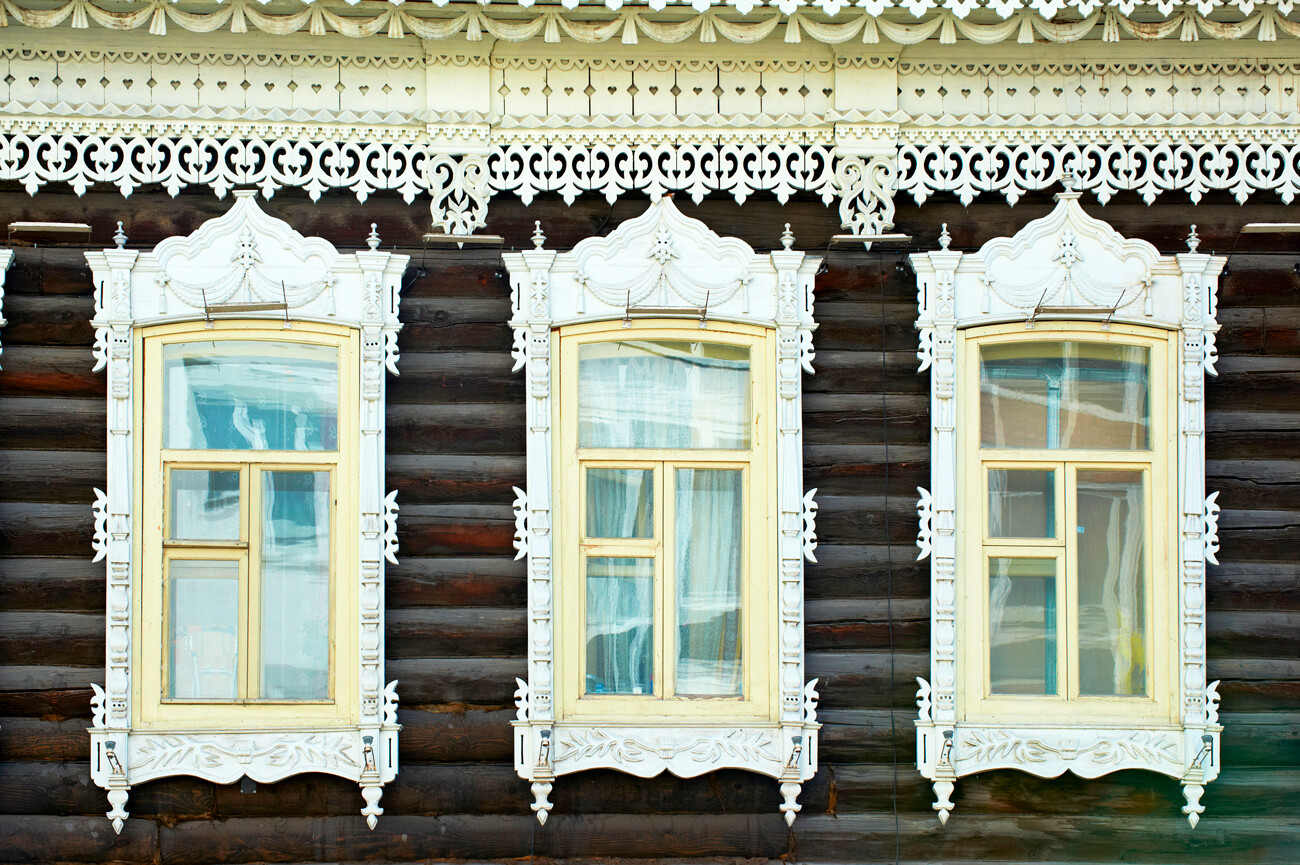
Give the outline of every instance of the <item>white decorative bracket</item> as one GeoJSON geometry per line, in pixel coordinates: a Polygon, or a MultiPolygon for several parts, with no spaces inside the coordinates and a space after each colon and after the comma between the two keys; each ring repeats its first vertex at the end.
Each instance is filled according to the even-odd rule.
{"type": "Polygon", "coordinates": [[[236,191],[234,204],[225,215],[204,223],[192,236],[167,238],[151,251],[129,250],[119,226],[115,248],[86,254],[94,279],[95,370],[108,369],[108,489],[97,491],[93,508],[95,560],[107,562],[106,686],[94,688],[94,722],[90,730],[92,779],[107,791],[114,829],[121,831],[130,786],[157,778],[184,774],[228,784],[245,776],[267,784],[302,772],[325,772],[359,782],[365,804],[362,812],[373,829],[384,784],[396,778],[397,766],[396,682],[383,687],[384,561],[396,562],[396,493],[382,498],[385,372],[395,366],[400,281],[409,257],[381,251],[374,227],[365,249],[344,255],[322,238],[306,238],[258,208],[252,191],[236,191]],[[133,403],[140,385],[131,355],[137,326],[204,320],[214,304],[242,304],[239,318],[328,323],[357,329],[361,345],[360,406],[358,475],[353,481],[361,497],[355,561],[338,566],[338,579],[357,579],[356,633],[346,642],[359,647],[355,656],[338,661],[355,665],[360,691],[355,723],[278,728],[259,721],[255,729],[137,729],[132,698],[134,628],[133,593],[139,590],[132,538],[138,526],[133,493],[142,479],[133,474],[135,429],[133,403]]]}
{"type": "Polygon", "coordinates": [[[517,681],[514,768],[532,786],[534,812],[543,823],[551,807],[549,796],[557,776],[593,768],[612,768],[647,778],[665,771],[687,778],[722,768],[741,768],[777,778],[782,792],[781,811],[790,822],[799,809],[796,799],[801,787],[817,770],[816,690],[804,680],[803,581],[805,559],[812,560],[816,546],[814,490],[802,490],[802,373],[812,369],[813,281],[820,260],[793,249],[794,236],[787,231],[778,250],[762,256],[738,239],[720,237],[701,222],[682,215],[670,197],[663,197],[605,237],[588,238],[566,253],[549,250],[539,224],[533,236],[534,248],[503,255],[511,278],[515,369],[523,369],[526,377],[527,491],[515,488],[515,550],[528,561],[528,679],[517,681]],[[774,613],[779,656],[774,695],[781,708],[777,720],[736,719],[612,725],[563,715],[556,709],[555,682],[562,680],[560,643],[582,637],[558,631],[553,603],[557,564],[551,532],[553,420],[551,373],[554,328],[565,323],[624,320],[628,306],[701,307],[707,303],[709,321],[738,322],[774,329],[777,339],[777,504],[779,512],[778,563],[772,578],[779,603],[774,613]]]}
{"type": "Polygon", "coordinates": [[[1218,562],[1217,495],[1204,496],[1204,375],[1213,370],[1217,280],[1226,259],[1197,252],[1194,228],[1187,253],[1163,256],[1146,241],[1125,238],[1081,209],[1078,192],[1067,188],[1051,213],[1026,225],[1016,236],[991,240],[975,253],[951,251],[945,225],[938,250],[910,256],[918,281],[919,371],[929,371],[931,386],[931,485],[918,502],[920,559],[929,558],[931,579],[931,676],[918,693],[917,768],[934,785],[938,818],[946,823],[957,778],[990,769],[1015,768],[1048,778],[1069,771],[1088,779],[1130,767],[1156,771],[1181,780],[1188,801],[1183,810],[1194,827],[1202,811],[1201,792],[1220,770],[1217,692],[1205,683],[1205,561],[1218,562]],[[1178,388],[1166,410],[1178,433],[1178,536],[1168,538],[1170,551],[1177,550],[1167,578],[1176,583],[1177,607],[1169,612],[1178,674],[1168,687],[1177,691],[1177,721],[1132,720],[1106,723],[1090,719],[1086,712],[1067,723],[1044,724],[1031,713],[984,722],[971,720],[956,674],[965,648],[958,639],[961,616],[980,614],[960,608],[958,529],[976,517],[959,513],[957,503],[958,452],[956,343],[961,329],[1010,322],[1035,326],[1049,318],[1108,325],[1112,322],[1146,326],[1180,334],[1178,388]]]}
{"type": "Polygon", "coordinates": [[[488,186],[486,158],[480,155],[466,155],[455,157],[445,154],[435,154],[429,158],[426,170],[430,173],[431,215],[434,228],[448,235],[470,235],[475,229],[485,227],[490,194],[488,186]]]}

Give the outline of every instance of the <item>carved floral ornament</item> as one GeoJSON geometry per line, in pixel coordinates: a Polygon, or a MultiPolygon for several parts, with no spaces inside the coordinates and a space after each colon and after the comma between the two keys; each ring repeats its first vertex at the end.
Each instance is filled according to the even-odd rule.
{"type": "Polygon", "coordinates": [[[108,370],[108,489],[94,491],[94,560],[107,562],[106,686],[92,685],[94,718],[90,732],[92,780],[107,790],[114,830],[122,830],[130,786],[163,776],[190,775],[225,784],[245,776],[267,784],[301,772],[325,772],[359,782],[365,805],[362,811],[372,829],[379,815],[383,785],[395,777],[397,768],[396,681],[384,685],[382,655],[384,562],[396,562],[396,493],[383,497],[384,370],[396,373],[399,288],[408,257],[378,250],[380,239],[373,229],[365,250],[343,255],[324,239],[305,237],[258,208],[253,191],[237,191],[231,210],[185,237],[170,237],[148,252],[128,248],[119,223],[116,248],[86,254],[94,277],[95,370],[108,370]],[[138,525],[132,468],[136,436],[132,407],[139,365],[132,360],[135,327],[231,316],[248,319],[333,323],[358,329],[361,338],[360,417],[340,420],[359,424],[358,478],[360,524],[341,528],[356,532],[357,561],[339,566],[333,578],[356,581],[357,654],[334,659],[355,666],[360,695],[356,723],[262,729],[132,729],[132,645],[139,635],[130,610],[141,579],[132,551],[138,525]]]}
{"type": "Polygon", "coordinates": [[[1079,193],[1067,187],[1051,214],[1029,223],[1014,237],[994,239],[972,254],[951,250],[945,225],[939,250],[911,255],[918,282],[920,370],[931,373],[932,488],[919,490],[919,559],[929,559],[931,576],[931,671],[929,680],[919,679],[917,769],[935,785],[937,815],[945,824],[953,807],[951,797],[958,777],[991,769],[1014,768],[1049,778],[1069,771],[1088,779],[1129,767],[1155,771],[1181,780],[1187,803],[1182,809],[1193,827],[1198,822],[1204,785],[1217,777],[1220,765],[1217,682],[1205,681],[1205,561],[1218,562],[1217,495],[1204,492],[1204,373],[1214,374],[1217,279],[1227,259],[1200,252],[1194,226],[1185,253],[1162,255],[1146,241],[1125,238],[1106,223],[1087,215],[1079,205],[1079,193]],[[1085,711],[1065,722],[1043,722],[1026,709],[1013,718],[1002,711],[996,723],[972,721],[965,708],[980,696],[967,694],[958,686],[961,659],[979,648],[957,640],[962,616],[981,615],[959,604],[958,571],[964,567],[957,531],[980,516],[960,513],[957,496],[958,440],[955,417],[960,378],[954,358],[961,328],[1022,320],[1029,329],[1054,320],[1146,325],[1178,334],[1179,384],[1164,412],[1176,419],[1178,438],[1177,520],[1169,524],[1170,579],[1177,581],[1177,603],[1167,623],[1176,665],[1176,721],[1091,722],[1085,711]]]}
{"type": "Polygon", "coordinates": [[[701,221],[684,216],[669,197],[660,198],[607,236],[588,238],[566,253],[549,250],[539,222],[532,249],[503,256],[511,277],[515,370],[524,370],[527,389],[527,491],[515,488],[515,549],[528,561],[529,678],[518,680],[515,746],[515,770],[532,785],[534,811],[544,823],[551,807],[548,797],[557,776],[593,768],[613,768],[646,778],[666,771],[688,778],[721,768],[742,768],[778,779],[782,798],[780,809],[789,823],[801,807],[796,800],[802,785],[817,769],[816,683],[804,680],[803,560],[815,560],[815,490],[802,490],[801,371],[812,372],[813,279],[820,260],[793,249],[794,237],[786,227],[781,248],[762,256],[739,239],[720,237],[701,221]],[[779,718],[776,722],[719,718],[714,724],[665,720],[632,727],[557,715],[555,704],[556,660],[564,641],[580,640],[580,635],[558,633],[553,602],[556,574],[551,460],[554,435],[551,372],[557,338],[552,329],[564,324],[623,320],[637,306],[656,308],[656,317],[676,309],[697,318],[704,306],[708,320],[746,323],[774,329],[777,339],[776,400],[781,421],[776,448],[779,527],[776,568],[778,670],[772,696],[779,698],[779,718]]]}
{"type": "Polygon", "coordinates": [[[588,45],[614,40],[636,45],[640,39],[673,44],[693,37],[706,44],[723,39],[748,45],[780,31],[786,43],[800,43],[804,36],[829,45],[849,42],[914,44],[934,38],[945,44],[964,38],[985,45],[1014,39],[1018,43],[1078,41],[1097,32],[1101,41],[1177,39],[1183,41],[1250,38],[1269,43],[1283,36],[1300,37],[1300,22],[1292,20],[1293,0],[1036,0],[795,0],[652,0],[646,5],[609,0],[599,4],[565,0],[559,4],[526,2],[432,3],[389,1],[389,5],[318,3],[290,12],[270,12],[250,0],[206,4],[197,12],[166,1],[120,5],[74,0],[51,7],[26,0],[9,0],[0,14],[24,27],[88,29],[91,22],[111,30],[147,29],[152,36],[166,35],[169,25],[201,34],[225,29],[238,34],[253,29],[278,36],[301,32],[320,37],[332,32],[359,39],[382,33],[395,40],[411,35],[430,41],[462,36],[473,43],[488,37],[515,42],[538,38],[556,44],[566,37],[588,45]],[[487,14],[490,7],[500,8],[502,14],[487,14]],[[683,19],[678,10],[694,12],[683,19]]]}

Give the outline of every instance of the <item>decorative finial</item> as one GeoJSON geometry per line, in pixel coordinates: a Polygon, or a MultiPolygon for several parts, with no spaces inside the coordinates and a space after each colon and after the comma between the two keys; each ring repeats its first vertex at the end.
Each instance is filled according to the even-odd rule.
{"type": "Polygon", "coordinates": [[[947,223],[943,223],[941,227],[941,233],[939,237],[939,243],[944,251],[948,250],[951,240],[951,236],[947,227],[947,223]]]}
{"type": "Polygon", "coordinates": [[[535,229],[532,235],[532,238],[535,248],[542,249],[546,241],[546,238],[541,228],[540,220],[535,220],[535,229]]]}
{"type": "Polygon", "coordinates": [[[1190,252],[1195,253],[1199,245],[1200,239],[1197,233],[1197,226],[1193,223],[1190,228],[1190,232],[1187,239],[1187,245],[1190,252]]]}
{"type": "Polygon", "coordinates": [[[795,236],[791,229],[791,223],[785,223],[784,230],[781,236],[781,241],[784,249],[788,251],[791,250],[795,239],[795,236]]]}
{"type": "Polygon", "coordinates": [[[1073,168],[1067,168],[1062,177],[1062,185],[1067,193],[1072,193],[1076,191],[1076,187],[1078,180],[1077,176],[1073,168]]]}
{"type": "Polygon", "coordinates": [[[367,244],[372,251],[377,249],[380,243],[380,238],[377,229],[377,223],[371,223],[371,230],[367,238],[367,244]]]}
{"type": "Polygon", "coordinates": [[[117,221],[117,229],[113,237],[115,243],[117,248],[122,249],[127,241],[127,236],[124,231],[122,221],[117,221]]]}

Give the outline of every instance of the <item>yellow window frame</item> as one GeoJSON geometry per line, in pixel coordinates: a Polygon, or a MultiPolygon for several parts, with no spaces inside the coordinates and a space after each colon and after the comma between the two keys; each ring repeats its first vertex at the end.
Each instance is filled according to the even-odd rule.
{"type": "Polygon", "coordinates": [[[777,537],[775,383],[776,345],[775,330],[747,325],[710,322],[707,329],[661,320],[634,320],[627,327],[620,321],[572,325],[558,329],[557,360],[552,375],[558,433],[552,470],[557,481],[552,530],[559,569],[554,583],[557,657],[556,696],[557,718],[641,724],[660,722],[776,721],[779,717],[777,685],[777,537]],[[749,450],[578,449],[578,347],[587,343],[653,339],[746,346],[750,349],[751,433],[749,450]],[[740,616],[742,684],[740,696],[673,696],[675,640],[672,536],[675,500],[668,474],[677,468],[740,469],[743,473],[744,517],[740,616]],[[635,549],[655,556],[654,627],[654,693],[641,695],[585,694],[585,558],[592,555],[630,556],[635,549]],[[585,468],[651,468],[655,469],[654,539],[586,539],[584,474],[585,468]]]}
{"type": "Polygon", "coordinates": [[[1029,715],[1045,723],[1077,721],[1083,716],[1098,723],[1132,722],[1175,723],[1178,718],[1177,634],[1177,466],[1177,333],[1127,324],[1039,323],[1032,331],[1019,323],[959,331],[956,349],[959,381],[957,495],[959,505],[957,570],[959,665],[959,721],[1020,722],[1029,715]],[[1149,447],[1146,451],[985,448],[980,447],[980,346],[1059,341],[1105,343],[1139,346],[1149,350],[1149,447]],[[1145,569],[1145,633],[1147,637],[1147,694],[1143,696],[1079,695],[1077,572],[1078,547],[1074,493],[1079,469],[1142,470],[1148,495],[1144,527],[1147,550],[1145,569]],[[1057,695],[992,695],[990,678],[989,561],[990,557],[1055,558],[1057,565],[1057,695]],[[1055,539],[989,538],[988,470],[1000,468],[1055,469],[1055,539]]]}
{"type": "Polygon", "coordinates": [[[135,428],[143,433],[136,436],[135,509],[142,516],[132,542],[140,578],[133,599],[133,615],[139,626],[133,648],[133,726],[141,729],[268,728],[359,723],[358,635],[359,425],[359,331],[343,326],[296,322],[291,330],[273,321],[214,321],[209,328],[201,321],[137,329],[135,336],[135,428]],[[339,367],[338,451],[179,450],[162,448],[162,352],[165,345],[206,340],[284,342],[336,347],[339,367]],[[280,470],[330,472],[329,697],[318,700],[259,699],[259,620],[256,564],[260,556],[260,472],[280,470]],[[167,698],[169,666],[166,562],[174,558],[239,560],[240,564],[239,681],[235,700],[167,698]],[[240,471],[240,542],[169,540],[170,471],[180,469],[240,471]]]}

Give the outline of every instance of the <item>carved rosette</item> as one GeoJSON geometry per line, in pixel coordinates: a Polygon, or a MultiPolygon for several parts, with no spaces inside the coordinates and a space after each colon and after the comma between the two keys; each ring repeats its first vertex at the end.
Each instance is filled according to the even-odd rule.
{"type": "Polygon", "coordinates": [[[189,236],[168,238],[151,251],[128,250],[119,227],[118,248],[86,253],[94,279],[95,370],[108,370],[108,432],[107,489],[95,491],[93,551],[107,565],[106,687],[96,688],[91,736],[93,781],[108,791],[114,829],[121,831],[130,786],[158,777],[185,774],[225,783],[247,776],[269,782],[300,772],[322,771],[353,779],[362,784],[367,822],[374,828],[382,785],[396,777],[397,764],[396,682],[383,683],[383,563],[396,561],[396,503],[391,493],[386,500],[379,485],[384,475],[385,369],[395,372],[400,279],[409,257],[378,251],[379,237],[372,227],[367,250],[344,256],[322,238],[306,238],[260,210],[251,191],[237,191],[232,209],[189,236]],[[358,638],[359,724],[246,733],[236,730],[133,731],[131,698],[133,623],[134,430],[132,401],[138,388],[131,356],[135,327],[182,321],[202,321],[210,304],[264,302],[269,299],[284,301],[288,311],[238,312],[239,318],[267,318],[336,323],[358,329],[361,343],[359,477],[358,561],[339,570],[339,579],[358,579],[358,638]]]}
{"type": "Polygon", "coordinates": [[[1216,496],[1205,496],[1203,378],[1213,370],[1213,334],[1217,331],[1215,291],[1225,258],[1197,253],[1194,229],[1187,253],[1163,257],[1146,241],[1128,239],[1081,209],[1078,191],[1066,190],[1052,213],[1031,222],[1014,237],[991,240],[976,253],[951,252],[945,225],[938,250],[910,256],[918,281],[919,369],[931,374],[931,491],[921,490],[919,547],[931,558],[931,680],[920,680],[917,767],[934,785],[938,817],[945,823],[952,808],[951,796],[957,777],[993,768],[1018,768],[1044,777],[1068,771],[1090,778],[1123,768],[1142,768],[1180,778],[1188,794],[1184,812],[1194,826],[1201,812],[1200,789],[1218,774],[1219,730],[1205,675],[1205,562],[1218,555],[1216,496]],[[1180,720],[1177,725],[1142,722],[1096,727],[1083,718],[1072,724],[1047,727],[1017,726],[1012,718],[984,725],[956,720],[963,715],[955,677],[961,649],[957,644],[957,444],[955,439],[956,343],[960,328],[1011,321],[1034,325],[1039,305],[1051,306],[1054,317],[1103,323],[1112,320],[1167,329],[1181,335],[1178,408],[1178,637],[1180,720]]]}
{"type": "Polygon", "coordinates": [[[793,821],[800,784],[816,772],[816,693],[803,678],[803,567],[816,548],[814,492],[802,490],[802,372],[811,371],[813,318],[812,282],[819,260],[792,249],[794,236],[786,232],[782,249],[760,256],[738,239],[719,237],[701,222],[683,216],[667,197],[605,237],[586,239],[567,254],[548,250],[539,224],[533,238],[535,249],[503,255],[511,280],[515,368],[525,371],[527,395],[527,490],[515,489],[515,549],[528,560],[529,679],[516,692],[516,771],[532,785],[535,812],[543,823],[550,808],[549,796],[556,776],[595,767],[615,768],[645,777],[667,771],[686,776],[726,767],[750,769],[781,780],[785,819],[793,821]],[[748,322],[775,329],[777,341],[778,588],[779,720],[773,724],[677,725],[619,729],[556,717],[554,703],[556,636],[554,629],[551,520],[552,395],[550,390],[552,329],[559,324],[622,319],[630,303],[692,307],[707,305],[709,320],[748,322]]]}

